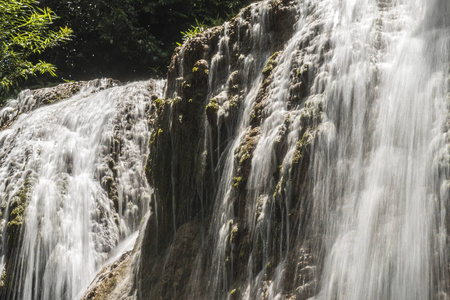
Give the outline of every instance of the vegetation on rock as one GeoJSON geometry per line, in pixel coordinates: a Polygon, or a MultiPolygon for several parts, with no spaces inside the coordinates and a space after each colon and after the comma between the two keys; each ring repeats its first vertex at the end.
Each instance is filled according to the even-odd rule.
{"type": "Polygon", "coordinates": [[[275,53],[271,55],[266,64],[263,70],[262,69],[262,74],[266,76],[268,76],[277,65],[277,61],[276,60],[279,54],[279,52],[275,52],[275,53]]]}

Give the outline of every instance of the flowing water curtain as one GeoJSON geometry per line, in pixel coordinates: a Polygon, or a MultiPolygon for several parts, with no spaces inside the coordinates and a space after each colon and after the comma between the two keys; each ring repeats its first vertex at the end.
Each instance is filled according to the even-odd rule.
{"type": "MultiPolygon", "coordinates": [[[[426,3],[407,1],[382,2],[370,1],[361,2],[343,1],[328,11],[334,48],[334,54],[330,62],[331,77],[326,92],[326,112],[335,129],[335,136],[316,145],[316,152],[321,150],[329,153],[327,164],[317,176],[315,190],[315,204],[326,209],[316,212],[315,218],[323,220],[326,226],[326,238],[324,242],[326,255],[321,277],[321,287],[317,299],[424,299],[434,298],[444,290],[442,274],[446,260],[442,235],[446,236],[445,211],[446,193],[439,193],[446,176],[440,175],[435,168],[443,168],[434,162],[445,142],[443,129],[448,113],[445,103],[446,91],[445,81],[448,74],[448,21],[436,8],[448,5],[437,1],[426,3]]],[[[315,167],[322,165],[322,157],[316,156],[315,167]]]]}
{"type": "Polygon", "coordinates": [[[102,86],[85,90],[70,99],[23,114],[10,129],[2,131],[3,159],[1,167],[3,203],[6,207],[3,231],[2,256],[6,261],[3,267],[3,294],[9,299],[73,299],[90,283],[100,264],[107,258],[119,241],[137,229],[141,219],[147,210],[151,191],[143,175],[150,133],[147,127],[146,113],[149,108],[150,95],[148,88],[157,94],[162,94],[162,83],[148,82],[113,88],[100,92],[102,86]]]}

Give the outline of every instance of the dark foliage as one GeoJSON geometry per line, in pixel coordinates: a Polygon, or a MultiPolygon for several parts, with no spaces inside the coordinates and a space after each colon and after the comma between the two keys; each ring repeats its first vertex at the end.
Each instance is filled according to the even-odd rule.
{"type": "Polygon", "coordinates": [[[196,25],[196,19],[210,26],[215,25],[222,20],[227,19],[251,1],[227,0],[155,0],[151,1],[141,0],[103,0],[95,1],[73,0],[41,0],[41,6],[50,7],[61,17],[57,21],[58,25],[71,27],[74,32],[73,40],[69,43],[46,54],[46,59],[58,66],[58,74],[65,79],[88,79],[105,76],[125,80],[147,78],[152,75],[164,75],[172,53],[177,44],[182,38],[180,32],[189,29],[192,24],[196,25]]]}

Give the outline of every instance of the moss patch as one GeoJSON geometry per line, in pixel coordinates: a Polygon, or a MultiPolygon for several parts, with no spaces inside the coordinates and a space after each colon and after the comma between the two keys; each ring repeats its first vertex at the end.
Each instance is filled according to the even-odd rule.
{"type": "Polygon", "coordinates": [[[242,178],[244,177],[238,176],[240,177],[234,177],[233,180],[233,187],[238,190],[242,189],[243,186],[246,181],[246,180],[242,178]]]}
{"type": "Polygon", "coordinates": [[[302,137],[297,143],[296,146],[296,150],[295,150],[292,162],[293,164],[297,164],[301,161],[303,154],[305,150],[305,146],[309,145],[311,143],[312,137],[311,139],[311,135],[309,132],[305,132],[302,137]]]}
{"type": "Polygon", "coordinates": [[[7,222],[7,227],[14,226],[21,226],[24,220],[24,215],[25,209],[28,204],[29,193],[31,188],[32,184],[28,176],[23,186],[19,190],[16,194],[11,200],[10,209],[10,216],[8,224],[7,222]]]}
{"type": "Polygon", "coordinates": [[[206,106],[205,109],[205,113],[207,117],[207,119],[210,124],[214,124],[217,120],[217,116],[219,108],[219,106],[218,101],[214,98],[212,98],[206,106]]]}
{"type": "Polygon", "coordinates": [[[269,76],[273,69],[277,66],[277,62],[276,60],[279,54],[279,52],[276,52],[272,54],[266,63],[266,64],[263,70],[262,69],[262,74],[265,76],[269,76]]]}

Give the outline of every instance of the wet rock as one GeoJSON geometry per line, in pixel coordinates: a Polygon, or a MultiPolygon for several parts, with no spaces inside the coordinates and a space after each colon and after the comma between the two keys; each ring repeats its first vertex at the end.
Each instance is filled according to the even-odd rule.
{"type": "Polygon", "coordinates": [[[129,278],[130,274],[130,268],[132,261],[132,256],[131,251],[125,253],[117,260],[102,268],[101,270],[82,297],[81,300],[91,300],[126,299],[134,299],[132,292],[132,284],[129,278]]]}

